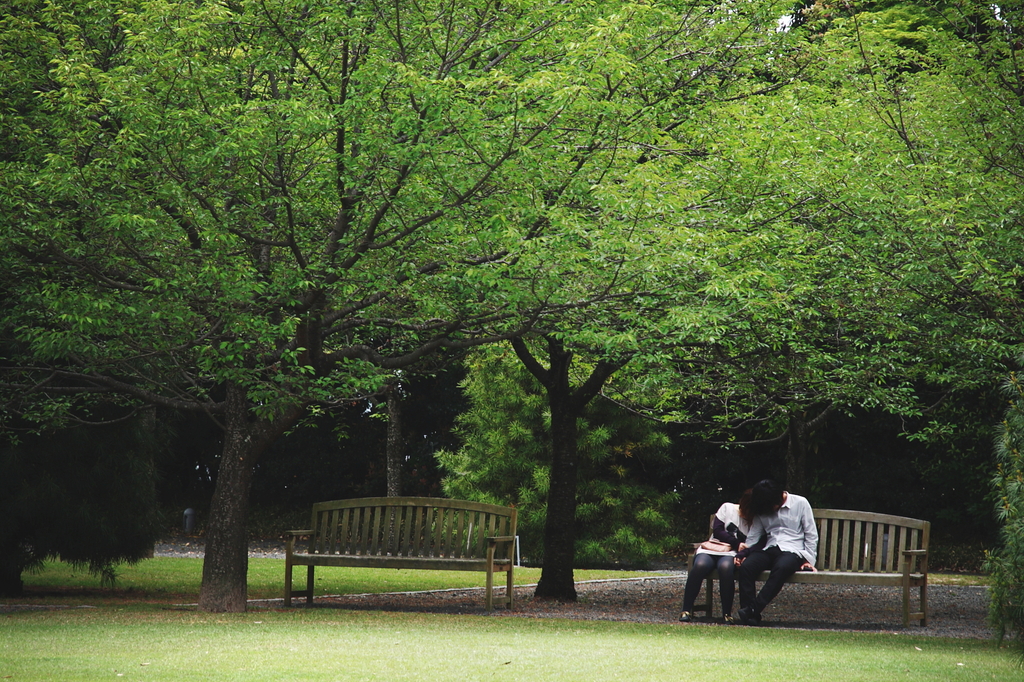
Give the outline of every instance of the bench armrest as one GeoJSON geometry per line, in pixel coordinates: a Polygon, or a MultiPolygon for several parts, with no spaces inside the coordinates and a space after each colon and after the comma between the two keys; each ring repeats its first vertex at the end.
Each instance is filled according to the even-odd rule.
{"type": "Polygon", "coordinates": [[[293,552],[296,538],[303,536],[310,536],[314,533],[314,529],[302,529],[300,530],[291,530],[284,532],[287,536],[286,545],[286,552],[289,556],[293,552]]]}
{"type": "Polygon", "coordinates": [[[928,549],[909,550],[900,550],[903,557],[903,573],[905,577],[912,571],[916,570],[923,574],[927,577],[928,571],[928,549]]]}
{"type": "MultiPolygon", "coordinates": [[[[492,563],[495,559],[495,556],[498,552],[497,548],[499,543],[513,543],[515,539],[515,536],[494,536],[490,537],[486,537],[485,539],[487,543],[487,561],[492,563]]],[[[502,559],[502,562],[507,561],[511,562],[512,558],[511,553],[512,549],[511,546],[508,550],[509,554],[507,559],[502,559]]]]}
{"type": "Polygon", "coordinates": [[[515,540],[515,536],[491,536],[484,539],[490,544],[495,544],[499,542],[511,542],[515,540]]]}

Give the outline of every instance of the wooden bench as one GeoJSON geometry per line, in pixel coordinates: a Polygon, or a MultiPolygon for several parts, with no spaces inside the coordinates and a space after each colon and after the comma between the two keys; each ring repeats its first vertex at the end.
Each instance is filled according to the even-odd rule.
{"type": "Polygon", "coordinates": [[[495,505],[439,498],[384,497],[342,500],[318,503],[313,506],[311,528],[289,531],[286,551],[284,603],[290,607],[292,598],[305,596],[308,604],[313,602],[315,566],[327,566],[482,571],[486,573],[485,605],[488,610],[493,608],[493,574],[506,573],[505,605],[511,610],[513,603],[513,564],[517,517],[517,509],[495,505]],[[307,566],[306,589],[299,591],[292,589],[293,566],[307,566]],[[304,536],[309,538],[306,551],[296,550],[295,539],[304,536]]]}
{"type": "MultiPolygon", "coordinates": [[[[927,625],[927,584],[928,568],[927,557],[930,529],[930,522],[904,517],[850,510],[813,509],[819,536],[816,572],[798,572],[788,580],[793,583],[837,584],[902,587],[904,628],[912,620],[917,620],[922,627],[927,625]],[[919,611],[911,611],[911,590],[917,587],[919,611]]],[[[704,603],[694,606],[694,612],[705,612],[709,617],[713,615],[712,585],[717,576],[716,570],[707,579],[704,603]]],[[[770,575],[766,570],[757,578],[763,582],[770,575]]],[[[690,566],[692,570],[693,559],[691,555],[690,566]]]]}

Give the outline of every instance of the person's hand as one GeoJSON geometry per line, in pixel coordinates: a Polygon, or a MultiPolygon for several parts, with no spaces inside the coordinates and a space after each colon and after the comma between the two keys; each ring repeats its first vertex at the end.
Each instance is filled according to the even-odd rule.
{"type": "Polygon", "coordinates": [[[743,551],[743,550],[748,548],[747,544],[743,542],[741,542],[738,547],[738,551],[743,551]]]}
{"type": "Polygon", "coordinates": [[[745,557],[735,556],[734,559],[734,563],[736,567],[740,567],[744,561],[745,557]]]}
{"type": "Polygon", "coordinates": [[[817,572],[817,569],[809,562],[804,562],[799,570],[802,571],[817,572]]]}

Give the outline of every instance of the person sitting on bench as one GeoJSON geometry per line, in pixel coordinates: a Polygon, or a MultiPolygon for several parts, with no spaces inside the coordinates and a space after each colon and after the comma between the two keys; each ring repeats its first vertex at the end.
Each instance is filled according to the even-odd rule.
{"type": "Polygon", "coordinates": [[[752,490],[751,506],[754,517],[746,543],[736,555],[737,573],[741,608],[737,613],[738,621],[744,625],[760,625],[762,612],[781,590],[786,581],[798,570],[815,570],[818,534],[811,507],[806,498],[785,491],[774,481],[767,479],[756,484],[752,490]],[[771,573],[760,591],[756,593],[756,579],[766,569],[771,573]],[[763,550],[753,548],[766,534],[769,539],[763,550]]]}
{"type": "MultiPolygon", "coordinates": [[[[684,588],[683,610],[679,618],[680,622],[691,622],[693,618],[694,604],[704,581],[714,570],[718,572],[724,623],[732,624],[734,620],[732,613],[735,589],[734,573],[735,569],[734,559],[737,551],[745,540],[753,518],[751,507],[751,490],[743,492],[738,504],[724,502],[714,516],[712,537],[697,549],[684,588]]],[[[711,617],[711,600],[708,594],[708,616],[711,617]]]]}

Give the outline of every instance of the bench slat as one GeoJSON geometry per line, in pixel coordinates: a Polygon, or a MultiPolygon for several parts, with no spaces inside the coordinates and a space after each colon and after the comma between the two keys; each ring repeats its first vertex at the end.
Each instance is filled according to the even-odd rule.
{"type": "Polygon", "coordinates": [[[485,547],[486,527],[489,515],[484,512],[475,511],[473,514],[474,519],[468,552],[472,556],[484,556],[486,553],[485,547]]]}
{"type": "MultiPolygon", "coordinates": [[[[831,540],[831,533],[828,519],[815,519],[818,526],[819,542],[819,547],[828,547],[831,540]]],[[[827,564],[827,559],[826,552],[821,551],[817,560],[817,567],[822,568],[827,564]]]]}
{"type": "Polygon", "coordinates": [[[394,535],[398,519],[397,514],[398,510],[391,508],[381,508],[380,531],[380,542],[378,552],[380,555],[389,556],[393,554],[394,548],[394,535]]]}
{"type": "Polygon", "coordinates": [[[369,533],[365,547],[365,550],[368,556],[379,556],[382,552],[383,537],[386,526],[384,520],[384,509],[380,506],[368,508],[368,514],[369,520],[368,527],[369,533]]]}
{"type": "Polygon", "coordinates": [[[445,556],[445,536],[450,510],[444,509],[438,509],[435,518],[434,539],[430,556],[441,558],[445,556]]]}
{"type": "Polygon", "coordinates": [[[841,521],[834,519],[826,519],[831,527],[830,539],[828,545],[822,548],[826,555],[827,559],[825,565],[828,569],[836,569],[838,562],[839,543],[841,531],[841,521]]]}
{"type": "Polygon", "coordinates": [[[431,551],[432,534],[434,523],[434,511],[432,507],[424,507],[424,513],[422,521],[422,525],[417,526],[418,538],[418,546],[414,556],[428,556],[431,551]]]}
{"type": "Polygon", "coordinates": [[[875,540],[875,544],[873,548],[874,564],[874,571],[878,572],[882,571],[884,566],[883,543],[883,524],[876,523],[869,524],[873,529],[875,540]]]}
{"type": "Polygon", "coordinates": [[[334,549],[339,552],[346,551],[352,551],[359,543],[359,537],[361,518],[358,510],[347,509],[342,513],[346,518],[344,523],[339,530],[343,538],[343,543],[334,549]]]}
{"type": "Polygon", "coordinates": [[[842,539],[841,550],[838,564],[834,566],[834,570],[848,570],[851,565],[851,560],[852,530],[853,522],[850,520],[844,520],[841,522],[842,528],[842,539]]]}
{"type": "Polygon", "coordinates": [[[331,510],[323,514],[327,517],[327,527],[325,530],[325,538],[328,538],[325,547],[323,548],[326,553],[334,552],[338,540],[339,510],[331,510]]]}
{"type": "Polygon", "coordinates": [[[457,521],[454,528],[451,557],[456,558],[463,558],[467,556],[465,545],[467,539],[468,527],[467,517],[468,513],[464,510],[458,510],[454,512],[457,521]]]}
{"type": "Polygon", "coordinates": [[[886,570],[890,572],[898,570],[902,539],[902,528],[889,524],[887,528],[888,532],[888,537],[887,558],[888,562],[886,570]]]}
{"type": "Polygon", "coordinates": [[[880,568],[880,572],[886,572],[891,571],[891,562],[893,543],[893,539],[891,536],[889,525],[885,524],[878,524],[881,531],[881,544],[879,548],[879,553],[881,554],[882,560],[880,568]]]}
{"type": "Polygon", "coordinates": [[[419,511],[419,508],[403,508],[403,514],[402,531],[399,540],[396,552],[399,556],[407,556],[410,554],[411,536],[411,530],[414,526],[413,520],[419,511]]]}
{"type": "Polygon", "coordinates": [[[865,524],[861,523],[856,523],[854,527],[854,533],[851,548],[852,557],[851,568],[854,571],[865,571],[865,555],[864,546],[862,542],[862,531],[865,524]]]}
{"type": "Polygon", "coordinates": [[[897,542],[893,552],[892,562],[892,571],[898,571],[902,570],[901,563],[904,549],[908,549],[909,535],[910,530],[904,527],[894,526],[892,528],[897,538],[897,542]]]}
{"type": "Polygon", "coordinates": [[[875,523],[891,524],[911,528],[923,529],[931,523],[927,521],[901,516],[861,511],[840,509],[814,508],[815,518],[836,518],[875,523]]]}
{"type": "Polygon", "coordinates": [[[455,528],[455,536],[456,540],[452,547],[452,556],[458,559],[466,557],[469,553],[467,546],[467,542],[469,535],[473,528],[473,524],[470,522],[468,510],[461,509],[455,513],[457,520],[455,528]]]}
{"type": "Polygon", "coordinates": [[[488,536],[487,525],[490,520],[490,514],[483,512],[475,512],[472,542],[469,552],[475,556],[486,556],[486,537],[488,536]]]}
{"type": "Polygon", "coordinates": [[[491,514],[486,514],[481,520],[481,536],[479,553],[486,554],[486,538],[501,535],[498,531],[500,526],[499,522],[501,517],[491,514]]]}
{"type": "Polygon", "coordinates": [[[458,540],[455,545],[455,550],[454,555],[458,560],[469,555],[469,537],[473,530],[473,524],[469,517],[469,510],[461,509],[455,513],[459,519],[459,523],[456,529],[456,537],[458,540]]]}

